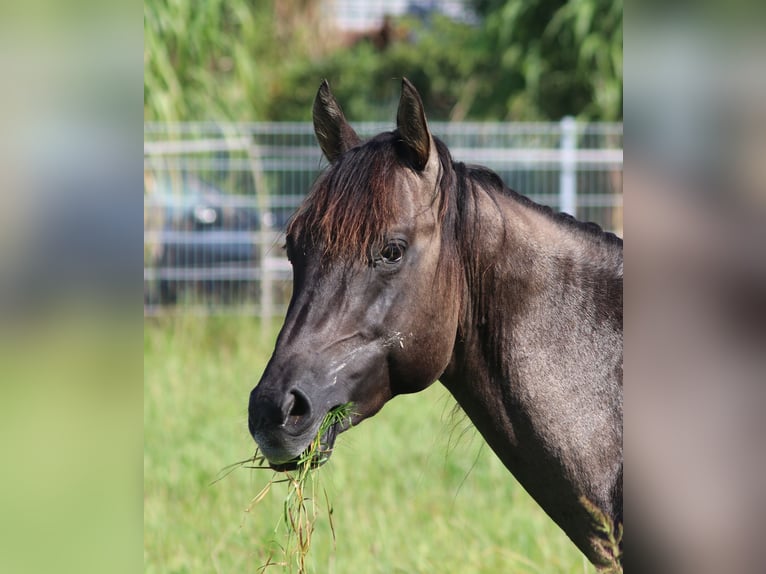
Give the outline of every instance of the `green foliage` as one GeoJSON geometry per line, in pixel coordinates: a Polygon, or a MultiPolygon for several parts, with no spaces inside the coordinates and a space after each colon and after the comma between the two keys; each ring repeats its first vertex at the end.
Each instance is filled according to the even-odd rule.
{"type": "Polygon", "coordinates": [[[209,0],[202,2],[187,0],[146,0],[144,4],[144,91],[145,121],[230,120],[234,121],[270,119],[265,110],[272,102],[271,90],[280,84],[283,69],[294,60],[306,61],[311,53],[321,54],[323,42],[310,32],[317,26],[319,0],[281,0],[278,11],[272,0],[209,0]]]}
{"type": "Polygon", "coordinates": [[[622,81],[623,41],[622,26],[623,6],[621,0],[570,0],[556,12],[545,32],[547,38],[561,38],[569,44],[566,51],[575,54],[575,66],[572,70],[584,83],[590,98],[581,115],[586,117],[612,121],[622,119],[622,81]]]}
{"type": "MultiPolygon", "coordinates": [[[[403,19],[397,22],[398,32],[405,39],[392,43],[386,50],[380,51],[369,41],[363,40],[348,49],[333,52],[323,59],[297,66],[288,71],[285,92],[277,95],[274,104],[288,120],[310,120],[311,106],[317,87],[316,78],[327,78],[337,99],[350,119],[392,122],[401,89],[401,77],[408,77],[417,87],[432,119],[447,119],[466,92],[465,79],[469,78],[478,58],[470,44],[477,30],[438,15],[426,26],[413,20],[403,19]]],[[[473,90],[474,82],[469,80],[468,91],[473,90]]]]}
{"type": "Polygon", "coordinates": [[[250,0],[212,0],[201,4],[185,0],[145,0],[145,120],[309,120],[311,105],[321,78],[327,78],[350,119],[390,121],[399,95],[399,79],[405,75],[418,87],[431,119],[476,120],[557,120],[568,114],[588,120],[618,121],[622,116],[622,0],[473,0],[480,20],[476,25],[461,23],[436,15],[423,22],[405,18],[393,21],[393,41],[381,49],[365,38],[354,42],[335,37],[322,26],[320,0],[285,0],[276,6],[273,2],[250,0]]]}
{"type": "Polygon", "coordinates": [[[169,121],[239,116],[246,100],[257,110],[262,96],[257,84],[264,72],[258,65],[260,59],[269,60],[269,45],[265,36],[258,31],[268,29],[269,11],[256,9],[246,0],[210,0],[202,3],[179,0],[146,0],[144,4],[144,77],[145,119],[169,121]]]}
{"type": "Polygon", "coordinates": [[[485,20],[480,38],[482,58],[477,68],[484,77],[484,90],[477,101],[480,109],[493,110],[491,114],[510,119],[558,119],[566,115],[575,115],[584,119],[613,121],[622,118],[622,0],[474,0],[474,6],[485,20]]]}

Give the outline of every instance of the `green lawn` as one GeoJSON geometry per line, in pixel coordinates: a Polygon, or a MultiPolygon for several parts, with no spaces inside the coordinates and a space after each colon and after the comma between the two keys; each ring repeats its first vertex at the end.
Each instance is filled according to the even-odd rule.
{"type": "MultiPolygon", "coordinates": [[[[538,507],[498,461],[461,412],[453,415],[454,401],[438,383],[423,393],[395,398],[378,415],[339,437],[332,460],[320,469],[318,478],[333,505],[334,545],[325,511],[320,514],[307,563],[315,573],[590,573],[595,572],[569,540],[538,507]]],[[[213,318],[186,317],[145,322],[144,454],[144,556],[146,573],[255,573],[265,563],[275,541],[284,543],[285,531],[278,527],[286,484],[276,484],[265,499],[247,511],[250,501],[271,478],[272,472],[239,468],[211,486],[223,467],[253,455],[254,444],[247,431],[247,401],[250,390],[259,379],[273,347],[277,326],[263,328],[255,319],[239,317],[213,318]]],[[[275,566],[266,572],[287,571],[275,566]]]]}

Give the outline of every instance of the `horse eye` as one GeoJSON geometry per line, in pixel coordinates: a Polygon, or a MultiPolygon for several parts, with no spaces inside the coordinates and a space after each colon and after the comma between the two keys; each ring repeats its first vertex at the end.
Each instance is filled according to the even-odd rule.
{"type": "Polygon", "coordinates": [[[399,243],[395,242],[390,242],[381,250],[380,254],[383,259],[388,263],[394,263],[398,262],[402,259],[403,255],[403,251],[402,247],[399,243]]]}

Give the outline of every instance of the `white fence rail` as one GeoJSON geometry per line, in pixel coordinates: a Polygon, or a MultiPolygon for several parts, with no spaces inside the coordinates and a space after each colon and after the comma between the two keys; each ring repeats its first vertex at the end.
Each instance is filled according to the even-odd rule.
{"type": "MultiPolygon", "coordinates": [[[[325,165],[309,123],[199,124],[145,124],[144,255],[145,315],[176,312],[241,313],[275,316],[284,313],[291,289],[291,269],[282,251],[282,229],[325,165]]],[[[456,160],[484,165],[496,171],[510,187],[537,201],[622,235],[622,124],[580,124],[568,118],[556,123],[432,123],[431,130],[446,142],[456,160]]],[[[389,124],[364,123],[354,125],[362,137],[393,128],[389,124]]]]}

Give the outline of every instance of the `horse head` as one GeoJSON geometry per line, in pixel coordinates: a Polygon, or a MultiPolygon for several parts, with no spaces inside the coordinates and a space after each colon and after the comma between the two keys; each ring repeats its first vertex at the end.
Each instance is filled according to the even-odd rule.
{"type": "Polygon", "coordinates": [[[457,329],[460,300],[456,294],[453,243],[444,231],[445,195],[441,189],[452,168],[429,131],[421,99],[414,87],[404,78],[397,116],[397,128],[363,143],[348,122],[325,81],[317,93],[313,110],[314,129],[321,149],[330,163],[288,225],[285,247],[293,268],[293,295],[272,356],[249,401],[249,431],[272,466],[280,470],[290,469],[316,436],[328,411],[351,402],[351,418],[330,428],[322,438],[322,459],[329,457],[337,434],[373,415],[394,395],[420,391],[435,381],[450,362],[457,329]]]}

